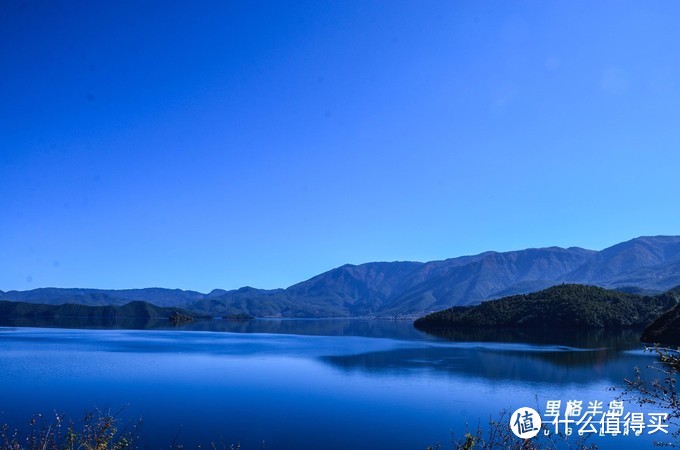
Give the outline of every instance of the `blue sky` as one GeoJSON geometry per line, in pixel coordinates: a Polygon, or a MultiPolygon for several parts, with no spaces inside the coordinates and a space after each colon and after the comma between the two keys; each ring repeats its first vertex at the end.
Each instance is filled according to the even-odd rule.
{"type": "Polygon", "coordinates": [[[163,2],[32,2],[9,0],[0,9],[0,290],[27,289],[46,286],[116,288],[160,286],[208,291],[214,288],[284,287],[342,264],[399,260],[432,260],[475,253],[557,245],[599,249],[640,235],[679,234],[680,108],[680,3],[668,1],[425,1],[163,2]]]}

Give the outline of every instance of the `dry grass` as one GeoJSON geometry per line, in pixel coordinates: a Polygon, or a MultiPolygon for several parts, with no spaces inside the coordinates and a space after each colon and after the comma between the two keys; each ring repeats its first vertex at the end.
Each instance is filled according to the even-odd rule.
{"type": "Polygon", "coordinates": [[[53,418],[49,418],[41,414],[37,414],[30,421],[25,432],[11,428],[5,424],[0,429],[0,450],[120,450],[136,448],[139,440],[142,422],[128,423],[119,431],[120,420],[108,410],[103,412],[95,408],[94,412],[86,413],[78,425],[61,414],[55,413],[53,418]]]}

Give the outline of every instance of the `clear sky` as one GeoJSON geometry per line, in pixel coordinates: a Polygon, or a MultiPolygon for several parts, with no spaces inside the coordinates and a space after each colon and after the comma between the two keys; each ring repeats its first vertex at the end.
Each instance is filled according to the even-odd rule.
{"type": "Polygon", "coordinates": [[[248,285],[265,288],[284,287],[345,263],[402,260],[432,260],[482,252],[557,245],[599,249],[640,235],[679,234],[680,218],[680,1],[368,1],[65,2],[4,0],[0,9],[0,290],[63,287],[131,288],[156,286],[204,291],[248,285]]]}

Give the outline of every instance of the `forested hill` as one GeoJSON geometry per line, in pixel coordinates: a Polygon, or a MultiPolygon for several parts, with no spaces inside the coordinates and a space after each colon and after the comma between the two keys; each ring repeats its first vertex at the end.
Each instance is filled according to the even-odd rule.
{"type": "Polygon", "coordinates": [[[454,307],[427,315],[415,321],[414,325],[419,329],[480,327],[513,328],[642,328],[648,325],[663,313],[676,305],[680,299],[677,290],[654,296],[643,296],[578,284],[564,284],[530,294],[518,295],[483,302],[479,305],[466,307],[454,307]]]}
{"type": "MultiPolygon", "coordinates": [[[[645,329],[642,335],[641,340],[648,343],[655,343],[669,345],[680,346],[680,303],[673,308],[663,314],[645,329]]],[[[679,287],[668,292],[680,297],[680,287],[679,287]]]]}
{"type": "Polygon", "coordinates": [[[136,301],[120,306],[90,306],[74,304],[51,305],[20,302],[0,301],[0,318],[52,318],[56,319],[63,318],[160,318],[187,317],[198,317],[195,313],[176,308],[160,307],[141,301],[136,301]]]}

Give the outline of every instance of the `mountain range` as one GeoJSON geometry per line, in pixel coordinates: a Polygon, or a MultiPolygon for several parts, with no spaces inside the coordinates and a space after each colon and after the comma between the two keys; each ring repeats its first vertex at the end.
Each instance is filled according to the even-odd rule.
{"type": "Polygon", "coordinates": [[[257,317],[413,317],[459,305],[473,305],[485,300],[532,292],[563,283],[582,283],[639,294],[660,293],[680,284],[680,236],[656,236],[636,238],[599,251],[573,247],[565,248],[553,247],[504,252],[486,252],[476,255],[426,262],[376,262],[357,265],[344,265],[284,289],[267,290],[245,287],[235,290],[216,289],[206,294],[187,290],[155,288],[119,290],[43,288],[26,291],[0,291],[0,300],[57,305],[67,303],[101,306],[108,305],[124,305],[132,301],[145,301],[161,307],[174,307],[217,316],[247,314],[257,317]]]}

